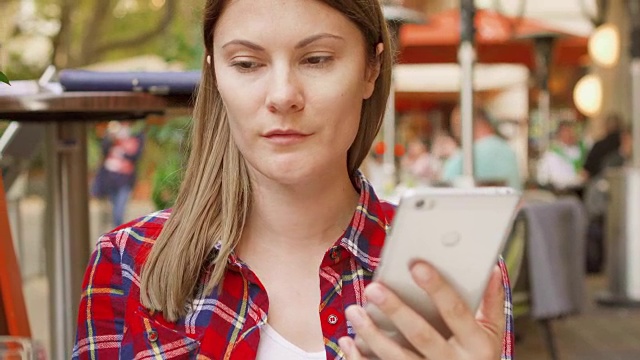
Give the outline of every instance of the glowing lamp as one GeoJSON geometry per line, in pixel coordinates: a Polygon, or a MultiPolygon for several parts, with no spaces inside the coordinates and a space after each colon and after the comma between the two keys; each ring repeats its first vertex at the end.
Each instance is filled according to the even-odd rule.
{"type": "Polygon", "coordinates": [[[581,78],[576,85],[573,92],[573,99],[576,106],[579,111],[586,116],[590,117],[598,115],[602,108],[603,96],[603,92],[601,79],[596,75],[590,74],[581,78]]]}
{"type": "Polygon", "coordinates": [[[591,59],[598,65],[604,67],[612,67],[616,65],[620,56],[620,34],[618,28],[612,24],[605,24],[598,27],[589,38],[588,43],[588,52],[591,59]]]}

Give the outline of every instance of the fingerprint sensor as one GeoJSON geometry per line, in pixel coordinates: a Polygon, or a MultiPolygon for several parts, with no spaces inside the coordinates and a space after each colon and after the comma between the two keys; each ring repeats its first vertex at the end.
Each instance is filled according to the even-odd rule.
{"type": "Polygon", "coordinates": [[[452,247],[457,245],[460,241],[461,237],[460,233],[456,231],[452,231],[443,235],[441,239],[442,244],[448,247],[452,247]]]}

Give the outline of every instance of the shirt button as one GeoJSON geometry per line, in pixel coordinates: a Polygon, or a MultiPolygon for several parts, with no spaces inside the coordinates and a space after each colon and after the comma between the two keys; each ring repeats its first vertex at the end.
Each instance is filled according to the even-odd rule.
{"type": "Polygon", "coordinates": [[[339,249],[336,247],[335,247],[330,250],[330,258],[335,261],[339,259],[339,249]]]}
{"type": "Polygon", "coordinates": [[[327,320],[329,324],[334,325],[338,323],[338,316],[334,314],[330,314],[332,315],[329,315],[327,320]]]}
{"type": "Polygon", "coordinates": [[[154,342],[158,340],[158,333],[156,331],[152,330],[147,332],[147,337],[150,342],[154,342]]]}

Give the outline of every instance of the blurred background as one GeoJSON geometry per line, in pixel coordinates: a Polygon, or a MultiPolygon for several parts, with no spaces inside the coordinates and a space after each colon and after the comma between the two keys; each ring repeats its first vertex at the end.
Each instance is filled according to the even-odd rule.
{"type": "MultiPolygon", "coordinates": [[[[385,12],[394,25],[397,52],[392,99],[383,128],[362,168],[381,196],[394,201],[404,189],[425,186],[452,186],[463,173],[459,106],[465,75],[458,64],[458,50],[465,33],[464,15],[473,13],[475,60],[473,71],[474,132],[475,178],[477,185],[510,185],[525,191],[527,201],[516,222],[504,254],[512,273],[516,307],[516,353],[518,359],[640,359],[640,280],[630,272],[640,271],[640,231],[626,229],[639,214],[631,204],[640,201],[640,192],[627,192],[631,182],[613,170],[633,168],[633,123],[640,98],[633,77],[640,69],[637,63],[640,12],[637,0],[407,0],[385,2],[385,12]],[[495,158],[483,159],[481,146],[488,137],[514,156],[497,165],[495,158]]],[[[17,254],[31,333],[50,359],[62,358],[65,350],[56,333],[52,277],[52,222],[46,215],[51,196],[50,153],[45,134],[46,118],[29,119],[1,107],[38,93],[65,95],[56,73],[67,68],[104,72],[156,72],[171,74],[199,71],[203,58],[200,28],[202,0],[0,0],[0,70],[13,82],[11,87],[0,83],[0,150],[14,250],[17,254]],[[30,126],[19,137],[18,123],[30,126]],[[11,146],[22,148],[15,155],[11,146]]],[[[85,249],[91,250],[99,235],[126,221],[172,205],[179,184],[189,123],[189,99],[151,90],[152,95],[177,106],[178,111],[147,111],[139,116],[87,118],[80,134],[87,154],[77,157],[88,207],[85,249]]],[[[84,269],[87,254],[77,266],[84,269]]]]}

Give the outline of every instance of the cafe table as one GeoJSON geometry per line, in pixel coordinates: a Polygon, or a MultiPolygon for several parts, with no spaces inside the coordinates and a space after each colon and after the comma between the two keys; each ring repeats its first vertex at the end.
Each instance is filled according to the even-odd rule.
{"type": "Polygon", "coordinates": [[[138,92],[59,92],[43,91],[37,86],[32,86],[33,91],[21,91],[14,94],[5,89],[0,95],[0,120],[13,121],[30,125],[39,124],[44,127],[44,153],[47,183],[47,207],[45,223],[45,245],[47,257],[47,271],[50,293],[50,332],[52,348],[51,359],[70,359],[75,336],[77,311],[81,295],[82,280],[89,258],[89,217],[87,163],[87,128],[99,121],[145,119],[155,115],[165,117],[189,114],[191,106],[192,95],[162,95],[138,92]]]}

